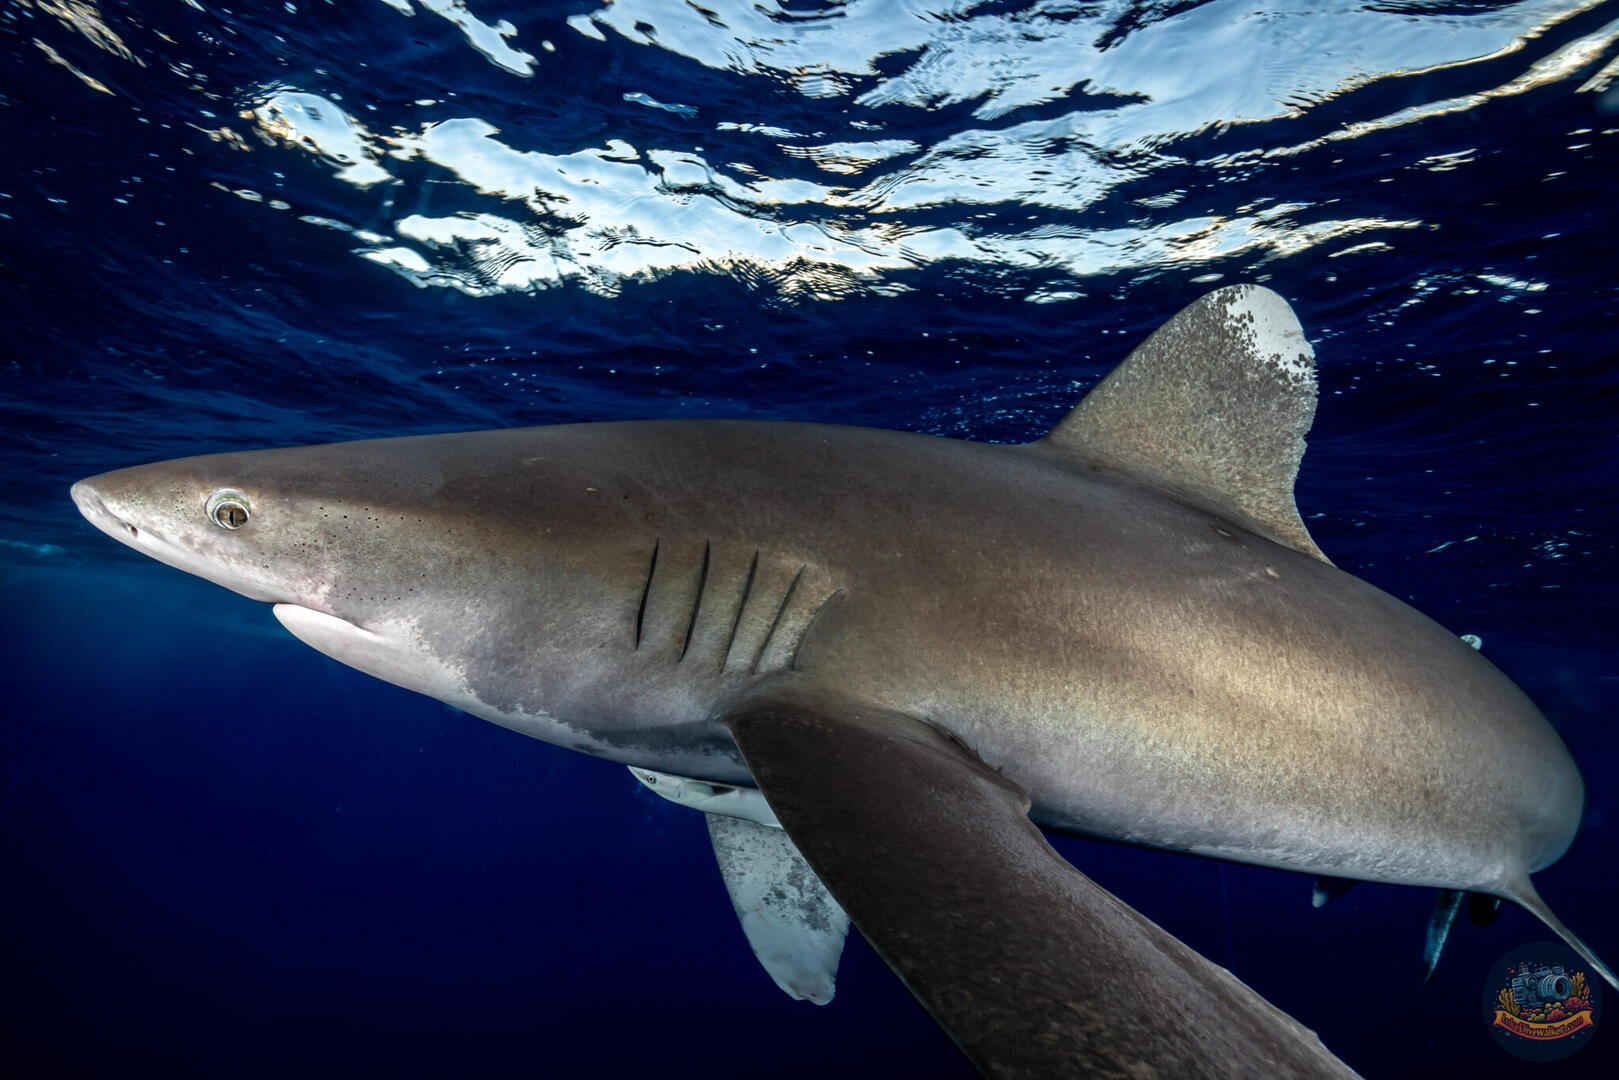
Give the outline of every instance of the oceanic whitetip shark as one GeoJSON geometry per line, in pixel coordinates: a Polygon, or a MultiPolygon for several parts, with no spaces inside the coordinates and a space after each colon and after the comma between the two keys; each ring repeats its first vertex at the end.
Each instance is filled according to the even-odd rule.
{"type": "Polygon", "coordinates": [[[75,484],[72,498],[96,527],[154,558],[266,603],[292,634],[339,661],[540,739],[630,765],[644,784],[708,813],[718,859],[754,950],[779,984],[798,997],[827,1001],[849,919],[983,1073],[994,1076],[1344,1076],[1352,1073],[1306,1029],[1061,860],[1035,826],[1321,875],[1320,897],[1347,878],[1445,889],[1431,934],[1430,963],[1464,892],[1509,899],[1539,916],[1612,984],[1613,976],[1540,900],[1528,876],[1559,858],[1577,832],[1584,787],[1564,744],[1526,696],[1471,646],[1403,603],[1331,565],[1302,525],[1292,490],[1317,399],[1313,353],[1286,302],[1265,288],[1237,286],[1208,294],[1157,330],[1041,441],[997,446],[876,429],[770,422],[625,422],[503,430],[210,455],[114,471],[75,484]]]}

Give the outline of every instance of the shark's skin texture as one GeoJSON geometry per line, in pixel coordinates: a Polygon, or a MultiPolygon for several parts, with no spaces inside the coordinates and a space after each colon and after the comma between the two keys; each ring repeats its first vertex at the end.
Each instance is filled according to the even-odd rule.
{"type": "Polygon", "coordinates": [[[1525,904],[1567,937],[1527,880],[1568,848],[1579,822],[1584,787],[1565,746],[1532,703],[1484,657],[1426,616],[1326,562],[1298,520],[1290,492],[1315,401],[1312,355],[1284,302],[1267,291],[1244,286],[1214,293],[1172,320],[1044,440],[1025,446],[986,445],[877,429],[743,421],[626,422],[492,431],[212,455],[111,472],[74,485],[73,497],[89,520],[132,548],[265,602],[295,635],[342,661],[538,738],[645,769],[735,785],[752,781],[722,718],[769,696],[831,693],[941,728],[1031,798],[1030,818],[1048,828],[1322,875],[1491,893],[1525,904]],[[248,510],[246,525],[224,529],[207,512],[222,490],[248,510]]]}
{"type": "Polygon", "coordinates": [[[257,599],[296,605],[381,633],[402,671],[356,665],[542,739],[630,764],[736,784],[750,779],[714,717],[772,687],[831,680],[850,696],[940,723],[1032,796],[1035,822],[1054,828],[1318,874],[1492,892],[1558,858],[1576,829],[1583,785],[1561,741],[1519,689],[1453,634],[1361,580],[1122,478],[1028,447],[982,445],[888,431],[768,422],[593,423],[208,456],[103,474],[77,490],[81,507],[111,534],[162,559],[174,543],[200,553],[202,575],[257,599]],[[224,485],[248,495],[254,516],[246,528],[226,533],[202,515],[207,496],[224,485]],[[456,678],[450,693],[428,678],[419,660],[456,678]]]}

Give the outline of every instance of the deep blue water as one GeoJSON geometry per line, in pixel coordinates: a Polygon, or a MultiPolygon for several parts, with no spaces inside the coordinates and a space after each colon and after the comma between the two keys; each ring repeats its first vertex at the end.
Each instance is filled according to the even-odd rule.
{"type": "MultiPolygon", "coordinates": [[[[0,686],[0,1063],[10,1075],[795,1075],[967,1074],[955,1051],[863,943],[851,937],[835,1002],[823,1009],[786,1000],[757,967],[735,925],[698,816],[646,795],[624,769],[530,741],[338,666],[294,641],[256,604],[141,558],[90,529],[66,498],[70,481],[123,464],[235,448],[574,420],[739,415],[868,424],[1004,442],[1036,438],[1159,321],[1216,284],[1261,280],[1290,299],[1317,348],[1323,397],[1298,486],[1300,510],[1329,557],[1483,645],[1543,708],[1583,766],[1588,798],[1581,835],[1537,887],[1610,963],[1618,961],[1615,784],[1619,779],[1619,369],[1613,239],[1619,219],[1619,3],[731,3],[388,0],[284,5],[28,0],[1,8],[0,341],[0,686]]],[[[1461,924],[1431,985],[1416,978],[1431,891],[1364,884],[1318,912],[1297,875],[1059,838],[1074,864],[1303,1021],[1367,1077],[1598,1074],[1619,1059],[1614,1030],[1564,1065],[1524,1066],[1495,1048],[1478,1016],[1483,981],[1499,955],[1549,934],[1515,908],[1488,929],[1461,924]]]]}

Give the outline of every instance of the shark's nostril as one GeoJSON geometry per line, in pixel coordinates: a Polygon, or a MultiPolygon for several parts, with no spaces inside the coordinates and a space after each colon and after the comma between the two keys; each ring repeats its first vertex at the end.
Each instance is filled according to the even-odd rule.
{"type": "Polygon", "coordinates": [[[139,534],[138,528],[131,524],[126,523],[126,527],[132,538],[138,538],[139,534]]]}

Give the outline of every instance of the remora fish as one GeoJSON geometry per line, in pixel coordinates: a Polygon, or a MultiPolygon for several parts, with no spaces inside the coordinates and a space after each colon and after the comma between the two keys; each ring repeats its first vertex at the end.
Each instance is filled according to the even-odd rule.
{"type": "Polygon", "coordinates": [[[1287,304],[1269,290],[1243,285],[1211,293],[1164,324],[1042,441],[1013,447],[827,425],[708,421],[608,423],[443,435],[204,456],[106,473],[73,486],[80,511],[103,531],[155,558],[266,603],[292,634],[340,661],[535,737],[631,765],[642,782],[709,813],[716,852],[755,952],[790,994],[828,1000],[848,916],[981,1071],[991,1075],[1349,1075],[1310,1032],[1061,861],[1032,825],[1310,873],[1490,894],[1530,909],[1613,982],[1613,975],[1551,914],[1528,880],[1568,848],[1580,819],[1583,785],[1565,746],[1526,696],[1472,648],[1408,606],[1330,565],[1299,520],[1292,489],[1316,402],[1313,354],[1287,304]]]}

